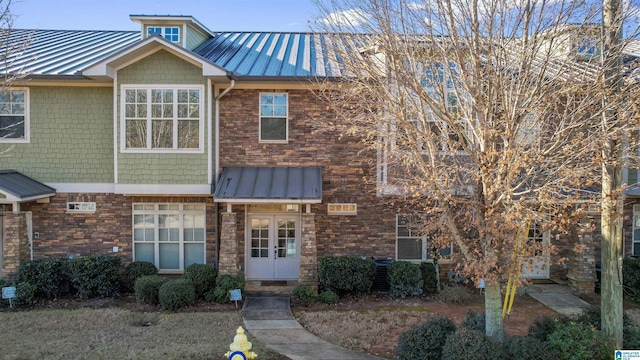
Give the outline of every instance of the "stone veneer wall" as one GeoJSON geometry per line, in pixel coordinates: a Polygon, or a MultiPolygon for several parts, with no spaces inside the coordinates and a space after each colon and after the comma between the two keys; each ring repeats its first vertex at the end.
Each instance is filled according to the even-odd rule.
{"type": "Polygon", "coordinates": [[[0,272],[0,278],[10,280],[17,280],[19,267],[21,262],[29,260],[30,257],[26,218],[26,213],[15,214],[11,212],[7,212],[4,216],[0,216],[0,221],[3,221],[3,244],[2,248],[3,254],[2,268],[0,272]]]}
{"type": "Polygon", "coordinates": [[[187,203],[191,202],[206,203],[206,240],[206,263],[216,263],[217,216],[216,207],[211,197],[183,197],[175,196],[171,197],[157,196],[128,196],[113,194],[85,194],[59,193],[50,199],[50,203],[23,203],[20,210],[33,212],[33,233],[39,233],[39,238],[33,238],[33,245],[34,259],[97,255],[116,255],[121,257],[125,265],[133,261],[132,246],[132,203],[139,202],[187,203]],[[67,213],[67,202],[86,201],[96,202],[96,213],[67,213]],[[118,245],[119,251],[115,254],[112,249],[118,245]]]}

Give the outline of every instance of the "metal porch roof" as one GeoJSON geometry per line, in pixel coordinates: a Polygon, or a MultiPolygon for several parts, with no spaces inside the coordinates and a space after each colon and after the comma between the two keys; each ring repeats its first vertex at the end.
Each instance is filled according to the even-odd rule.
{"type": "Polygon", "coordinates": [[[107,31],[43,30],[12,29],[7,33],[0,33],[3,39],[0,45],[0,53],[9,54],[6,63],[0,64],[0,71],[4,72],[34,75],[74,75],[80,70],[103,59],[116,52],[140,40],[141,36],[139,31],[107,31]],[[25,48],[21,49],[22,44],[26,44],[25,48]]]}
{"type": "Polygon", "coordinates": [[[227,167],[223,171],[214,194],[214,201],[219,202],[233,202],[240,203],[263,202],[299,202],[320,203],[322,196],[321,167],[227,167]]]}
{"type": "Polygon", "coordinates": [[[0,193],[6,196],[8,200],[23,201],[27,201],[56,195],[54,189],[33,179],[14,170],[0,170],[0,193]]]}

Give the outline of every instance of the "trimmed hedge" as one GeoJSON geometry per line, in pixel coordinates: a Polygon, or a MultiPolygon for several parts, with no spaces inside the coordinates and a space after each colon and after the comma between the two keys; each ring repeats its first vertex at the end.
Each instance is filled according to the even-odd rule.
{"type": "Polygon", "coordinates": [[[541,341],[533,337],[525,336],[512,336],[506,338],[504,344],[503,343],[505,359],[532,360],[547,360],[551,358],[550,355],[551,351],[547,343],[541,341]]]}
{"type": "Polygon", "coordinates": [[[213,266],[204,264],[191,264],[185,269],[183,274],[183,278],[188,279],[192,281],[195,287],[197,297],[201,297],[208,291],[212,289],[215,285],[217,273],[215,268],[213,266]]]}
{"type": "Polygon", "coordinates": [[[388,265],[387,269],[388,271],[388,278],[390,286],[390,295],[393,297],[399,297],[404,298],[409,295],[418,295],[422,294],[423,280],[419,265],[404,261],[396,261],[388,265]]]}
{"type": "Polygon", "coordinates": [[[596,360],[603,359],[609,359],[614,352],[614,345],[609,341],[607,336],[600,330],[596,330],[590,325],[574,322],[556,324],[555,331],[548,336],[548,343],[552,353],[562,360],[573,360],[592,359],[596,360]]]}
{"type": "Polygon", "coordinates": [[[297,285],[293,290],[291,295],[294,300],[305,306],[308,306],[312,304],[317,300],[315,296],[314,291],[310,286],[306,285],[297,285]]]}
{"type": "Polygon", "coordinates": [[[624,291],[624,297],[629,299],[634,302],[640,303],[640,257],[637,258],[627,257],[623,259],[623,282],[625,286],[629,287],[635,291],[624,291]]]}
{"type": "Polygon", "coordinates": [[[240,289],[242,294],[244,295],[245,281],[244,275],[239,275],[235,276],[229,275],[222,275],[217,278],[215,288],[205,293],[205,300],[209,302],[225,303],[230,301],[230,295],[229,291],[235,289],[240,289]]]}
{"type": "Polygon", "coordinates": [[[435,264],[427,262],[424,262],[419,265],[422,277],[423,283],[423,289],[428,292],[435,293],[438,289],[437,290],[438,281],[435,264]]]}
{"type": "Polygon", "coordinates": [[[486,316],[484,312],[479,312],[468,310],[464,315],[462,323],[462,327],[468,330],[472,330],[484,332],[486,327],[486,316]]]}
{"type": "Polygon", "coordinates": [[[26,282],[18,282],[16,285],[16,303],[20,305],[33,305],[36,301],[36,294],[38,289],[36,285],[26,282]]]}
{"type": "Polygon", "coordinates": [[[162,285],[168,281],[168,279],[162,276],[158,275],[141,275],[135,282],[134,289],[135,297],[138,302],[149,304],[159,304],[159,290],[162,285]]]}
{"type": "Polygon", "coordinates": [[[34,296],[42,298],[55,298],[60,296],[62,283],[67,279],[66,275],[68,259],[43,259],[41,260],[34,260],[21,263],[19,269],[19,275],[20,281],[29,283],[35,286],[36,290],[34,296]]]}
{"type": "Polygon", "coordinates": [[[149,262],[143,261],[135,261],[125,266],[125,279],[127,290],[133,291],[137,279],[142,276],[154,275],[158,275],[158,270],[155,265],[149,262]]]}
{"type": "Polygon", "coordinates": [[[353,293],[355,294],[368,293],[372,287],[376,269],[375,264],[367,260],[355,257],[326,257],[319,260],[319,280],[323,288],[330,289],[338,294],[353,293]]]}
{"type": "Polygon", "coordinates": [[[423,324],[418,325],[400,335],[398,339],[397,354],[397,359],[402,360],[427,359],[440,359],[442,356],[442,351],[447,338],[456,331],[456,326],[449,318],[443,317],[436,317],[423,324]]]}
{"type": "Polygon", "coordinates": [[[120,294],[120,279],[121,261],[120,257],[114,256],[85,256],[74,258],[68,262],[68,275],[72,285],[77,291],[77,296],[84,299],[101,296],[104,297],[118,297],[120,294]]]}
{"type": "Polygon", "coordinates": [[[166,310],[174,310],[194,304],[196,299],[195,287],[192,281],[187,279],[177,279],[168,281],[161,285],[158,292],[159,302],[162,308],[166,310]]]}
{"type": "Polygon", "coordinates": [[[456,360],[463,359],[476,360],[499,359],[503,358],[503,348],[500,344],[493,341],[482,332],[464,329],[461,329],[448,337],[442,349],[442,360],[456,360]]]}
{"type": "Polygon", "coordinates": [[[339,296],[334,292],[330,290],[325,290],[320,293],[317,298],[318,301],[325,304],[334,304],[338,303],[339,299],[339,296]]]}

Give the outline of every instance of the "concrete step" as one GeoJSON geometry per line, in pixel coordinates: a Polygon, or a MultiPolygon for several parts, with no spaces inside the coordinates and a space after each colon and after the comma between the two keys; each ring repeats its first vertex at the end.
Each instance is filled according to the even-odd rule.
{"type": "Polygon", "coordinates": [[[252,280],[248,280],[245,285],[245,293],[249,296],[267,296],[290,295],[295,287],[299,284],[297,280],[281,281],[268,281],[252,280]]]}

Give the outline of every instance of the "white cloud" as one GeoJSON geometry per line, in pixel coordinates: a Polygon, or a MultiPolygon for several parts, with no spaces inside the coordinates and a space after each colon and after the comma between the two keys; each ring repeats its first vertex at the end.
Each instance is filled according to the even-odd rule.
{"type": "Polygon", "coordinates": [[[327,25],[342,26],[356,26],[364,24],[369,21],[369,16],[363,10],[359,9],[350,9],[348,10],[340,11],[332,13],[325,17],[320,19],[319,21],[327,25]]]}

